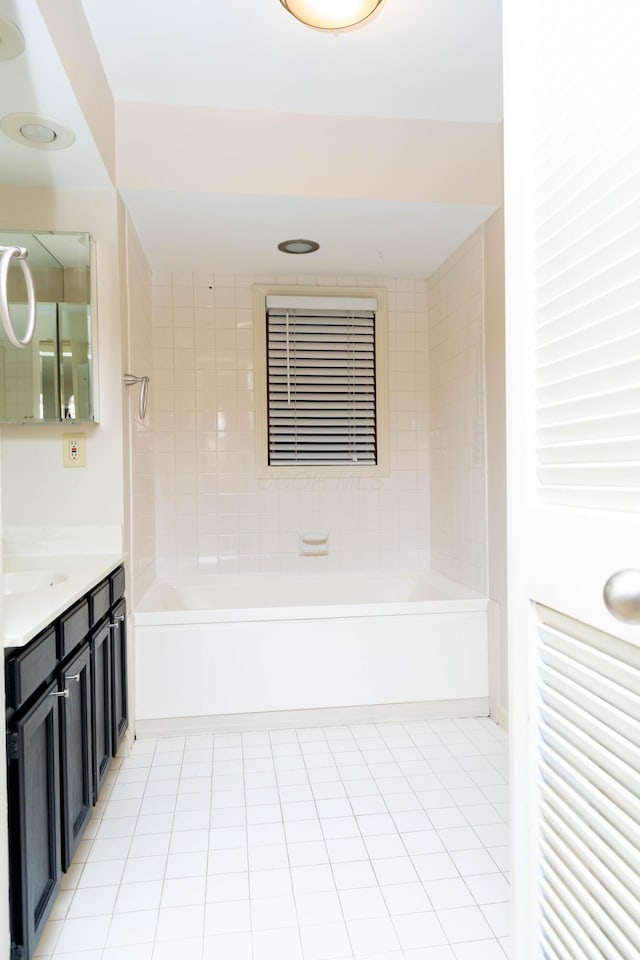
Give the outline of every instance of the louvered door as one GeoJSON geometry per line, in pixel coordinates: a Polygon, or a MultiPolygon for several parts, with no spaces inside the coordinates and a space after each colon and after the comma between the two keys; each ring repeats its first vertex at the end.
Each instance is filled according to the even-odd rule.
{"type": "Polygon", "coordinates": [[[615,619],[603,603],[603,585],[617,570],[640,567],[640,124],[638,120],[640,5],[623,0],[537,0],[526,4],[505,4],[505,200],[507,251],[508,416],[511,608],[510,621],[512,769],[514,800],[515,951],[517,960],[636,960],[640,955],[638,907],[640,779],[639,766],[640,625],[615,619]]]}

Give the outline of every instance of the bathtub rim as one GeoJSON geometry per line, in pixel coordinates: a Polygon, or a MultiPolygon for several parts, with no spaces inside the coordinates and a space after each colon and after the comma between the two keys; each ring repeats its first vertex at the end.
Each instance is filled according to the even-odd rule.
{"type": "MultiPolygon", "coordinates": [[[[490,599],[434,571],[414,568],[410,570],[400,569],[389,571],[348,571],[361,578],[370,574],[374,577],[387,574],[417,582],[426,580],[437,589],[461,592],[463,596],[408,600],[371,600],[363,602],[309,603],[297,605],[261,605],[241,607],[196,607],[178,606],[161,609],[141,609],[150,591],[162,583],[170,589],[177,589],[181,586],[221,586],[225,580],[236,582],[245,578],[242,574],[179,576],[171,578],[155,578],[132,613],[136,627],[187,624],[244,622],[271,622],[279,620],[306,620],[345,619],[365,617],[407,616],[467,612],[487,612],[490,599]]],[[[271,577],[308,576],[297,571],[293,575],[286,572],[280,574],[247,574],[246,581],[250,584],[254,579],[263,580],[271,577]]],[[[344,570],[319,575],[328,578],[345,574],[344,570]]]]}

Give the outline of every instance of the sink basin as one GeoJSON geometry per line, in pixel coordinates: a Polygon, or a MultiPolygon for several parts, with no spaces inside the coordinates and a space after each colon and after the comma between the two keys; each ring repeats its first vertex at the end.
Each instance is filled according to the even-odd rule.
{"type": "Polygon", "coordinates": [[[15,594],[34,592],[50,587],[63,582],[67,579],[66,575],[46,570],[34,570],[5,573],[3,577],[3,591],[5,596],[15,594]]]}

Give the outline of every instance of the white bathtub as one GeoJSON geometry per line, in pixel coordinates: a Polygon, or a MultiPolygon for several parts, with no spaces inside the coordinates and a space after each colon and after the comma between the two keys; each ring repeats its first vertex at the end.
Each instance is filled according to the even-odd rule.
{"type": "Polygon", "coordinates": [[[199,577],[152,584],[134,612],[137,722],[143,727],[181,718],[209,718],[213,727],[219,718],[238,714],[415,704],[441,714],[487,714],[488,706],[487,600],[436,574],[392,571],[385,573],[294,574],[199,577]]]}

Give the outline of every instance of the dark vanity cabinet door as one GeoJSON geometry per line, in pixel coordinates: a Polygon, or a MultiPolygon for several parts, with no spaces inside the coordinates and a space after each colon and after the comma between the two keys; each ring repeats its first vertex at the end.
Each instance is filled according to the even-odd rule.
{"type": "Polygon", "coordinates": [[[68,691],[67,697],[61,698],[61,785],[62,807],[62,867],[65,872],[70,865],[85,828],[92,814],[94,790],[93,762],[91,658],[89,644],[85,643],[75,657],[64,665],[59,680],[62,689],[68,691]]]}
{"type": "Polygon", "coordinates": [[[112,736],[112,751],[115,756],[128,725],[127,661],[126,614],[126,605],[123,597],[113,608],[111,614],[112,648],[112,675],[113,679],[112,702],[112,717],[113,721],[112,736]]]}
{"type": "Polygon", "coordinates": [[[95,630],[90,640],[92,673],[93,733],[93,776],[94,798],[96,801],[111,763],[112,753],[112,688],[111,633],[110,624],[108,621],[95,630]]]}
{"type": "Polygon", "coordinates": [[[60,886],[61,870],[61,818],[59,768],[59,692],[58,683],[49,684],[31,707],[8,726],[8,759],[9,833],[11,885],[10,900],[13,956],[31,956],[41,934],[60,886]]]}

